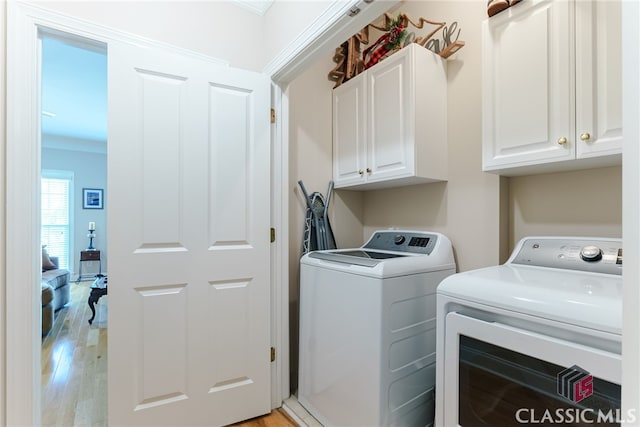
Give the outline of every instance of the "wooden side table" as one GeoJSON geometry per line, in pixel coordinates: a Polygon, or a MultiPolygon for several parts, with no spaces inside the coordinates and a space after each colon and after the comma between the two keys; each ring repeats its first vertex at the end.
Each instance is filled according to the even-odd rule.
{"type": "Polygon", "coordinates": [[[84,250],[80,252],[79,272],[76,282],[77,283],[84,279],[89,279],[94,278],[97,274],[83,274],[82,272],[83,262],[89,261],[93,262],[98,261],[98,275],[101,274],[101,255],[100,250],[84,250]]]}

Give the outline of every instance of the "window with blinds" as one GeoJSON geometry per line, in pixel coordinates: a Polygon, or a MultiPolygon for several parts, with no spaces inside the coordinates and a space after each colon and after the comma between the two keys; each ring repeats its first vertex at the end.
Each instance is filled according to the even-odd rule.
{"type": "Polygon", "coordinates": [[[46,248],[50,256],[55,256],[59,258],[59,268],[71,269],[70,261],[71,247],[71,199],[73,192],[73,173],[64,171],[43,171],[41,185],[41,242],[46,248]]]}

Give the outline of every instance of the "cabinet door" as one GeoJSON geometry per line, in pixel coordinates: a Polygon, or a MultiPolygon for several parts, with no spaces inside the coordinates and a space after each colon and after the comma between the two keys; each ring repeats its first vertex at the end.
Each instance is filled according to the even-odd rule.
{"type": "Polygon", "coordinates": [[[413,175],[415,170],[414,159],[414,108],[412,76],[413,58],[412,54],[413,50],[408,47],[388,58],[367,71],[368,75],[369,94],[368,105],[368,132],[369,142],[367,154],[367,173],[369,182],[379,181],[393,178],[413,175]]]}
{"type": "Polygon", "coordinates": [[[366,178],[365,172],[366,146],[366,127],[365,123],[366,117],[366,84],[365,75],[360,75],[335,89],[333,93],[333,170],[334,183],[337,188],[344,186],[360,184],[365,182],[366,178]]]}
{"type": "Polygon", "coordinates": [[[534,0],[519,3],[483,23],[483,170],[492,170],[564,160],[575,159],[575,122],[572,60],[573,54],[573,5],[566,1],[534,0]]]}
{"type": "Polygon", "coordinates": [[[576,5],[576,125],[577,137],[576,148],[577,158],[595,157],[610,154],[618,154],[622,152],[622,62],[621,1],[578,1],[576,5]]]}

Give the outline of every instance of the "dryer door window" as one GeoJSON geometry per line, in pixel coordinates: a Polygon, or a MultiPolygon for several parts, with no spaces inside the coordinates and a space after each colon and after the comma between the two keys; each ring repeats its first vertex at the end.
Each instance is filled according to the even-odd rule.
{"type": "Polygon", "coordinates": [[[584,425],[621,425],[615,419],[620,408],[620,386],[593,376],[588,372],[577,367],[565,367],[465,336],[460,336],[459,369],[459,424],[464,427],[483,426],[502,426],[520,424],[550,424],[554,423],[584,425]]]}
{"type": "MultiPolygon", "coordinates": [[[[620,355],[520,329],[497,322],[488,322],[456,313],[446,315],[445,360],[444,424],[466,427],[515,426],[522,424],[596,426],[613,426],[632,420],[621,413],[621,360],[620,355]]],[[[628,414],[635,418],[637,414],[628,414]]]]}

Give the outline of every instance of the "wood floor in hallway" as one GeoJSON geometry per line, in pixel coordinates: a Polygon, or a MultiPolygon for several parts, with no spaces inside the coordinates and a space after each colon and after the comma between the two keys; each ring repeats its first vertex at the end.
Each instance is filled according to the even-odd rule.
{"type": "Polygon", "coordinates": [[[293,421],[282,409],[274,409],[270,414],[260,417],[255,418],[238,423],[234,424],[233,423],[233,427],[296,427],[299,425],[293,421]]]}
{"type": "MultiPolygon", "coordinates": [[[[57,312],[52,330],[42,341],[42,425],[61,427],[80,426],[107,427],[107,297],[102,297],[96,306],[96,317],[92,325],[88,324],[91,312],[87,303],[90,281],[78,283],[71,282],[70,303],[57,312]]],[[[267,415],[235,424],[236,427],[297,427],[296,423],[290,419],[282,409],[276,409],[267,415]]]]}
{"type": "Polygon", "coordinates": [[[57,312],[52,331],[42,340],[42,425],[66,427],[73,426],[107,426],[107,297],[102,297],[96,307],[96,317],[92,325],[88,324],[91,312],[87,303],[91,281],[77,283],[71,282],[70,303],[57,312]]]}

